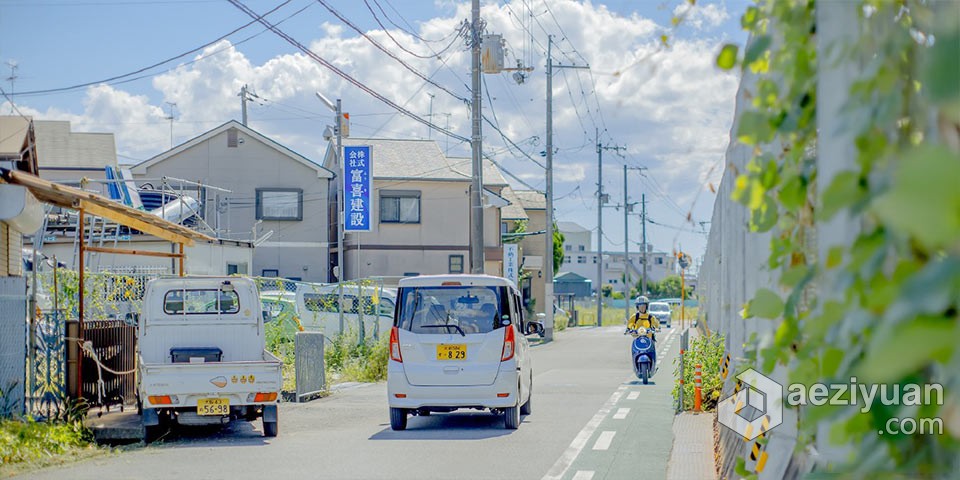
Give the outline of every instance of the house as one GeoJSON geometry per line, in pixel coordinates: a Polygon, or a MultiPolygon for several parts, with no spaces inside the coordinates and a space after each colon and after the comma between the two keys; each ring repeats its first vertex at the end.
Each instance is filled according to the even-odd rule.
{"type": "Polygon", "coordinates": [[[554,280],[555,288],[555,293],[557,296],[568,295],[578,299],[581,298],[589,298],[592,294],[593,287],[590,280],[573,272],[561,272],[555,276],[554,280]]]}
{"type": "MultiPolygon", "coordinates": [[[[374,276],[396,277],[432,274],[470,272],[470,209],[471,159],[447,158],[434,140],[418,140],[345,138],[341,141],[345,147],[371,146],[372,182],[370,232],[345,233],[345,280],[374,276]]],[[[489,185],[484,194],[484,272],[495,275],[502,274],[502,245],[500,235],[500,206],[508,205],[499,195],[506,182],[489,172],[492,181],[503,185],[489,185]]],[[[334,172],[340,170],[334,158],[334,148],[328,148],[323,165],[334,172]]],[[[336,212],[336,189],[331,194],[331,212],[336,212]]],[[[331,228],[330,243],[336,244],[336,228],[331,228]]],[[[336,251],[331,250],[331,265],[335,264],[336,251]]]]}
{"type": "Polygon", "coordinates": [[[74,132],[69,121],[54,121],[36,120],[35,125],[39,166],[39,176],[44,179],[74,186],[80,185],[81,179],[93,180],[81,186],[85,189],[103,194],[107,192],[107,185],[96,181],[105,179],[105,167],[118,165],[114,134],[104,132],[74,132]]]}
{"type": "MultiPolygon", "coordinates": [[[[558,229],[565,235],[564,250],[564,261],[560,271],[575,273],[590,280],[595,290],[598,284],[597,279],[597,264],[602,261],[603,282],[599,285],[611,285],[615,291],[623,291],[624,272],[628,268],[631,283],[635,284],[643,277],[643,252],[629,252],[629,262],[624,263],[624,252],[604,250],[602,257],[592,248],[592,232],[573,222],[558,222],[558,229]]],[[[647,244],[647,282],[655,282],[675,274],[675,260],[670,253],[653,251],[652,245],[647,244]]]]}
{"type": "MultiPolygon", "coordinates": [[[[543,314],[546,310],[546,298],[545,283],[549,277],[543,269],[545,265],[544,257],[547,253],[547,240],[544,234],[525,236],[520,243],[522,257],[521,270],[524,274],[525,279],[519,286],[529,311],[543,314]]],[[[541,192],[530,190],[512,190],[505,193],[506,198],[510,201],[519,203],[527,217],[526,226],[526,232],[545,232],[547,224],[546,207],[546,196],[541,192]]]]}
{"type": "MultiPolygon", "coordinates": [[[[0,416],[22,413],[25,398],[24,381],[26,377],[25,362],[27,351],[25,339],[28,310],[27,297],[27,280],[23,275],[23,233],[34,234],[42,223],[43,210],[38,200],[23,186],[9,184],[0,179],[0,389],[3,399],[0,409],[0,416]]],[[[36,175],[37,169],[34,127],[30,119],[22,117],[0,117],[0,171],[17,171],[36,175]]]]}
{"type": "Polygon", "coordinates": [[[184,143],[131,167],[134,179],[154,179],[165,177],[187,179],[198,184],[216,186],[216,190],[197,187],[196,192],[200,204],[199,215],[218,239],[256,243],[251,264],[232,264],[226,273],[243,273],[261,276],[320,282],[330,281],[329,246],[325,236],[329,226],[328,196],[334,176],[333,172],[258,132],[236,121],[231,120],[184,143]]]}

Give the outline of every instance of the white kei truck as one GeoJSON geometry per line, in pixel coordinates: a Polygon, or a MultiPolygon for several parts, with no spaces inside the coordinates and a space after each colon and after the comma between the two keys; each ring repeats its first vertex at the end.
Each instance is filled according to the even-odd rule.
{"type": "Polygon", "coordinates": [[[240,419],[251,421],[262,418],[264,436],[271,437],[278,435],[278,397],[282,386],[281,361],[265,350],[264,317],[257,287],[251,279],[240,277],[190,277],[165,277],[152,280],[146,286],[142,314],[138,323],[139,364],[138,401],[147,442],[156,439],[164,423],[175,422],[181,425],[217,425],[240,419]]]}

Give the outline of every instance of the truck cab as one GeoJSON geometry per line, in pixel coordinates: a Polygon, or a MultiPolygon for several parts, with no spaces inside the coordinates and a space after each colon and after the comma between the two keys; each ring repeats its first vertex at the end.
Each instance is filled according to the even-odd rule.
{"type": "Polygon", "coordinates": [[[184,425],[202,425],[223,424],[239,419],[250,421],[262,418],[264,436],[276,436],[278,432],[277,404],[282,383],[280,361],[265,349],[264,317],[256,285],[251,279],[238,277],[170,277],[152,280],[147,284],[141,317],[138,324],[139,362],[138,403],[148,441],[157,433],[163,420],[184,425]]]}

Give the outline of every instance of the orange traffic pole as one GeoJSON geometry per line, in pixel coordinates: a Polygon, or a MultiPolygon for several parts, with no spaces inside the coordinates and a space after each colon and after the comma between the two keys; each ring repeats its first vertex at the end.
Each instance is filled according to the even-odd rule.
{"type": "Polygon", "coordinates": [[[694,404],[694,412],[698,413],[702,411],[702,373],[701,368],[703,367],[699,363],[695,365],[694,382],[695,387],[694,404]]]}

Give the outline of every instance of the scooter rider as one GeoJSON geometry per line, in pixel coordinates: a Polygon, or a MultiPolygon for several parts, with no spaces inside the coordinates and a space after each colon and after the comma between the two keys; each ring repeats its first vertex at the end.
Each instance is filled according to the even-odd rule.
{"type": "Polygon", "coordinates": [[[649,303],[649,299],[645,296],[639,296],[636,301],[636,305],[637,311],[631,318],[627,326],[628,330],[636,330],[642,327],[647,329],[651,338],[656,341],[654,331],[660,328],[659,322],[655,316],[648,313],[649,303]]]}

